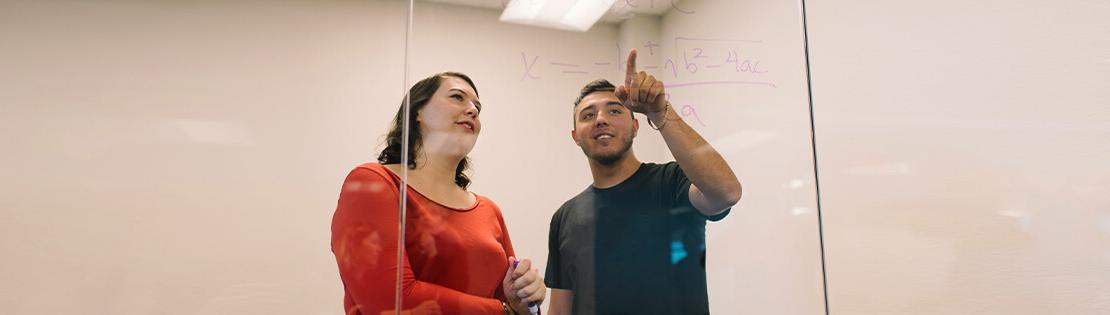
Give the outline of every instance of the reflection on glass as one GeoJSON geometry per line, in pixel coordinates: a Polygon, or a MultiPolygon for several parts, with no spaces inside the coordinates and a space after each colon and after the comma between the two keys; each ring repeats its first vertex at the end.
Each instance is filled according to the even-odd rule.
{"type": "MultiPolygon", "coordinates": [[[[418,76],[449,70],[467,73],[483,86],[482,137],[466,155],[472,160],[473,189],[498,201],[516,256],[531,258],[551,294],[539,307],[551,314],[690,314],[719,313],[811,314],[823,311],[817,221],[800,18],[795,4],[776,1],[616,1],[583,33],[544,23],[559,20],[537,16],[537,21],[506,23],[506,5],[538,6],[543,15],[571,7],[568,0],[552,7],[529,1],[416,1],[410,72],[418,76]],[[741,203],[741,178],[746,189],[741,203]]],[[[469,277],[475,286],[488,279],[469,277]]],[[[484,260],[480,253],[468,260],[484,260]]],[[[405,238],[417,237],[405,230],[405,238]]]]}
{"type": "Polygon", "coordinates": [[[393,313],[399,309],[406,314],[455,314],[511,312],[526,313],[530,304],[542,303],[546,292],[538,273],[529,259],[517,261],[500,209],[491,200],[466,190],[472,181],[466,173],[469,162],[467,158],[482,129],[480,117],[482,107],[475,83],[462,73],[446,72],[434,75],[417,82],[408,91],[408,106],[402,101],[377,162],[363,164],[355,168],[345,180],[332,226],[334,250],[345,289],[344,305],[348,314],[370,314],[393,313]],[[404,216],[404,234],[398,234],[398,222],[403,212],[404,216]],[[403,236],[402,248],[398,248],[398,239],[403,236]],[[401,283],[395,280],[400,271],[401,283]],[[397,265],[398,253],[402,262],[397,265]],[[399,202],[403,198],[403,211],[399,202]]]}

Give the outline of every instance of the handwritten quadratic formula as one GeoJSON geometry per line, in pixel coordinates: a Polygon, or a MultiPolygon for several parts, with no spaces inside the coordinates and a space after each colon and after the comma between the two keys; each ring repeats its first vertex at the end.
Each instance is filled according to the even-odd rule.
{"type": "MultiPolygon", "coordinates": [[[[678,88],[690,86],[730,84],[743,85],[753,85],[776,88],[775,83],[770,79],[771,67],[761,61],[757,53],[759,46],[763,45],[763,41],[685,37],[677,36],[673,38],[674,52],[668,56],[662,54],[661,44],[648,40],[637,47],[647,58],[643,58],[641,67],[667,82],[667,88],[678,88]]],[[[598,60],[576,61],[551,59],[540,54],[521,51],[520,56],[522,68],[520,81],[537,80],[550,75],[565,75],[582,76],[585,80],[589,75],[607,76],[623,70],[625,50],[618,46],[613,56],[598,60]]]]}

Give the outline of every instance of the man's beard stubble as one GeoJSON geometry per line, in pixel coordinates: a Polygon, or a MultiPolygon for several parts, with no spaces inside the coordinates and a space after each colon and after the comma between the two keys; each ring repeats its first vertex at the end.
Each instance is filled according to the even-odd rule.
{"type": "Polygon", "coordinates": [[[585,155],[592,160],[604,166],[610,166],[614,164],[618,161],[625,156],[630,149],[632,145],[632,139],[627,139],[623,144],[621,148],[612,154],[606,155],[595,155],[588,152],[586,147],[581,147],[585,155]]]}

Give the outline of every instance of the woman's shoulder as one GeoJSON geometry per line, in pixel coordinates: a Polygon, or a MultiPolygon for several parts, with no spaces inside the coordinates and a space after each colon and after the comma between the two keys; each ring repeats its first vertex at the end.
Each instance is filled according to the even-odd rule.
{"type": "Polygon", "coordinates": [[[385,182],[392,183],[397,182],[393,173],[387,166],[372,162],[368,162],[357,166],[351,170],[347,178],[347,182],[354,180],[362,182],[385,182]]]}
{"type": "Polygon", "coordinates": [[[500,214],[501,210],[499,206],[490,198],[488,197],[473,191],[469,191],[474,195],[476,199],[476,207],[481,208],[486,208],[494,210],[496,213],[500,214]]]}
{"type": "Polygon", "coordinates": [[[376,171],[383,171],[387,169],[388,168],[384,165],[380,164],[376,162],[367,162],[356,166],[355,169],[366,169],[376,171]]]}

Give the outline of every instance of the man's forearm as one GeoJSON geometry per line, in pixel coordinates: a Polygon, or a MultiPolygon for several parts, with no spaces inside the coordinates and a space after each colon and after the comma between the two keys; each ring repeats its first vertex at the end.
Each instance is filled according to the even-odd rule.
{"type": "Polygon", "coordinates": [[[705,196],[708,201],[718,210],[722,210],[734,204],[739,200],[741,193],[741,186],[737,178],[725,160],[705,139],[686,123],[674,110],[672,106],[667,106],[666,112],[648,116],[660,131],[672,155],[690,180],[705,196]]]}
{"type": "Polygon", "coordinates": [[[547,314],[552,315],[568,315],[572,313],[573,297],[573,291],[569,290],[552,288],[550,291],[551,295],[547,314]]]}

